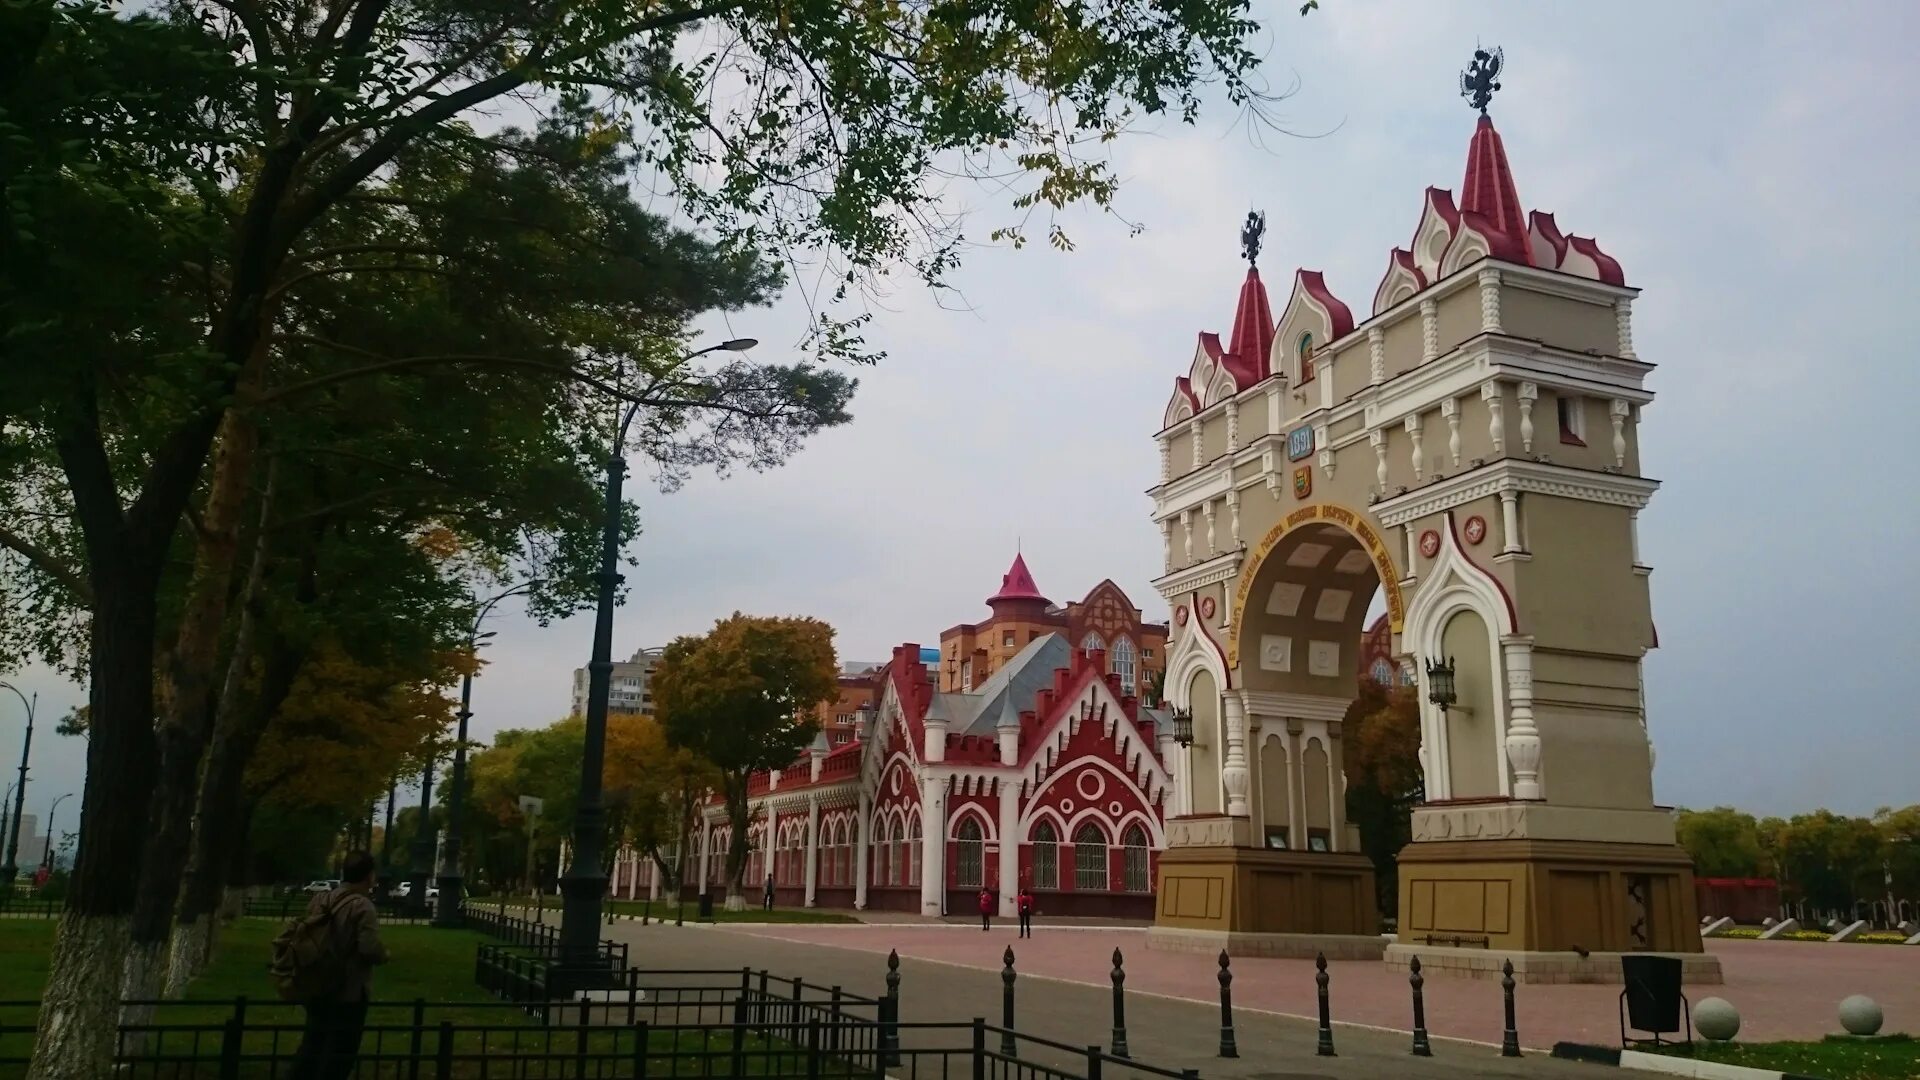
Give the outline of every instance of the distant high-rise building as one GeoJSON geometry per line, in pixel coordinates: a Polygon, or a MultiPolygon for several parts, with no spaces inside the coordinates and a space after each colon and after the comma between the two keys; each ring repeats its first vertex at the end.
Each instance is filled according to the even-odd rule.
{"type": "MultiPolygon", "coordinates": [[[[638,649],[627,662],[613,662],[610,677],[609,714],[652,716],[654,711],[651,690],[651,675],[662,653],[662,647],[638,649]]],[[[573,670],[571,702],[571,715],[585,715],[589,691],[589,670],[582,666],[573,670]]]]}

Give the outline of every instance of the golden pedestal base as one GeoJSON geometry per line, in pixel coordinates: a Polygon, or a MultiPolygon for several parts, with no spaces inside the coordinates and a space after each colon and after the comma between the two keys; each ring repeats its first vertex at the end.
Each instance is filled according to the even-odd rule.
{"type": "MultiPolygon", "coordinates": [[[[1586,840],[1478,839],[1465,841],[1416,841],[1398,853],[1399,928],[1394,953],[1445,949],[1444,956],[1462,950],[1577,956],[1642,952],[1703,954],[1691,859],[1678,845],[1618,843],[1586,840]]],[[[1549,964],[1540,971],[1559,975],[1549,964]]]]}
{"type": "Polygon", "coordinates": [[[1156,920],[1147,940],[1151,948],[1184,951],[1228,952],[1236,955],[1311,956],[1318,952],[1340,959],[1378,959],[1385,945],[1379,930],[1373,866],[1364,855],[1265,850],[1246,847],[1170,847],[1160,858],[1156,920]]]}

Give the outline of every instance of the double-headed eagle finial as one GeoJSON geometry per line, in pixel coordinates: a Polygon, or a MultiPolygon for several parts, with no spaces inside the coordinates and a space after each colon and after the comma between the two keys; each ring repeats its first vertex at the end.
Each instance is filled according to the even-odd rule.
{"type": "Polygon", "coordinates": [[[1250,210],[1240,234],[1243,256],[1251,266],[1256,265],[1266,226],[1265,212],[1250,210]]]}
{"type": "Polygon", "coordinates": [[[1472,61],[1460,78],[1460,95],[1467,99],[1472,107],[1485,116],[1493,93],[1501,89],[1499,78],[1504,66],[1504,51],[1498,47],[1491,48],[1477,47],[1472,61]]]}

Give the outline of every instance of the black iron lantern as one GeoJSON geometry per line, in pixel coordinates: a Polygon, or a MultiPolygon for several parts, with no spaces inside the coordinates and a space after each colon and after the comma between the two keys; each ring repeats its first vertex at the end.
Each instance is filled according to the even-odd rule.
{"type": "Polygon", "coordinates": [[[1448,657],[1443,661],[1429,659],[1426,663],[1426,673],[1428,684],[1428,697],[1430,702],[1436,705],[1445,713],[1458,702],[1455,680],[1455,666],[1452,658],[1448,657]]]}
{"type": "Polygon", "coordinates": [[[1184,749],[1190,748],[1194,741],[1194,727],[1191,712],[1184,710],[1176,710],[1172,715],[1172,728],[1174,741],[1184,749]]]}

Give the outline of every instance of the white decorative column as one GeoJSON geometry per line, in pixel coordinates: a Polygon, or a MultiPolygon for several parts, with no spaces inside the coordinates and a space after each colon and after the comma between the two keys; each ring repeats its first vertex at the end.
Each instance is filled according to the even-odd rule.
{"type": "Polygon", "coordinates": [[[1230,488],[1227,493],[1225,501],[1229,512],[1230,540],[1233,547],[1238,548],[1241,540],[1240,499],[1237,488],[1230,488]]]}
{"type": "Polygon", "coordinates": [[[1000,914],[1006,918],[1017,914],[1015,906],[1019,890],[1019,863],[1022,838],[1018,833],[1018,785],[1011,778],[1001,777],[998,782],[999,812],[998,816],[999,860],[998,886],[1000,914]]]}
{"type": "Polygon", "coordinates": [[[805,856],[804,887],[804,906],[810,908],[816,906],[816,892],[817,884],[819,809],[816,797],[810,795],[808,803],[808,813],[805,856]]]}
{"type": "Polygon", "coordinates": [[[858,796],[855,833],[854,876],[854,905],[857,910],[864,910],[867,905],[871,816],[871,798],[863,789],[858,796]]]}
{"type": "Polygon", "coordinates": [[[1384,429],[1374,429],[1369,434],[1369,440],[1375,452],[1376,458],[1376,485],[1378,493],[1383,497],[1387,494],[1388,478],[1389,480],[1387,434],[1384,429]]]}
{"type": "Polygon", "coordinates": [[[1638,531],[1638,509],[1630,509],[1628,513],[1630,529],[1630,548],[1632,565],[1637,567],[1644,565],[1641,558],[1640,545],[1638,531]]]}
{"type": "Polygon", "coordinates": [[[922,914],[937,917],[944,914],[945,888],[944,858],[946,834],[948,830],[946,791],[947,783],[945,777],[926,777],[921,780],[922,844],[921,893],[922,914]]]}
{"type": "Polygon", "coordinates": [[[1288,748],[1287,762],[1289,811],[1288,834],[1289,849],[1296,851],[1306,851],[1310,849],[1308,833],[1305,794],[1307,787],[1304,768],[1302,736],[1304,725],[1300,719],[1288,717],[1286,721],[1288,748]]]}
{"type": "Polygon", "coordinates": [[[1403,528],[1406,556],[1405,566],[1406,570],[1406,576],[1404,580],[1410,580],[1416,576],[1418,550],[1417,550],[1416,527],[1414,521],[1409,521],[1403,528]]]}
{"type": "Polygon", "coordinates": [[[1370,370],[1369,379],[1370,385],[1381,385],[1385,380],[1385,365],[1384,332],[1378,325],[1368,328],[1368,335],[1370,370]]]}
{"type": "Polygon", "coordinates": [[[709,881],[711,874],[710,860],[712,841],[712,827],[703,814],[699,816],[700,837],[699,884],[698,895],[704,896],[709,893],[709,881]]]}
{"type": "Polygon", "coordinates": [[[1615,300],[1615,309],[1618,343],[1618,356],[1627,359],[1637,359],[1632,339],[1631,298],[1622,298],[1615,300]]]}
{"type": "Polygon", "coordinates": [[[1422,326],[1422,349],[1423,361],[1430,361],[1438,357],[1438,347],[1437,304],[1432,298],[1421,300],[1419,308],[1422,326]]]}
{"type": "Polygon", "coordinates": [[[1237,450],[1239,446],[1239,409],[1237,400],[1231,399],[1226,403],[1227,433],[1227,450],[1231,452],[1237,450]]]}
{"type": "Polygon", "coordinates": [[[1204,426],[1197,414],[1189,423],[1189,430],[1191,434],[1191,469],[1198,469],[1203,465],[1204,443],[1204,426]]]}
{"type": "Polygon", "coordinates": [[[1460,431],[1461,419],[1458,398],[1448,397],[1441,401],[1441,412],[1447,423],[1448,429],[1448,447],[1451,465],[1455,469],[1459,469],[1461,462],[1461,436],[1460,431]]]}
{"type": "Polygon", "coordinates": [[[1521,800],[1538,800],[1543,798],[1540,774],[1541,743],[1533,714],[1533,684],[1531,664],[1531,638],[1503,641],[1509,715],[1505,740],[1505,754],[1512,771],[1512,797],[1521,800]]]}
{"type": "Polygon", "coordinates": [[[1172,476],[1171,455],[1171,440],[1166,436],[1162,436],[1156,439],[1158,445],[1160,466],[1160,483],[1165,483],[1171,480],[1172,476]]]}
{"type": "Polygon", "coordinates": [[[1478,281],[1483,332],[1496,333],[1502,332],[1500,304],[1500,275],[1497,269],[1487,268],[1480,271],[1478,275],[1478,281]]]}
{"type": "Polygon", "coordinates": [[[1616,461],[1616,467],[1624,469],[1627,447],[1624,431],[1626,420],[1630,417],[1631,408],[1630,403],[1623,399],[1616,398],[1611,400],[1609,410],[1612,429],[1612,446],[1616,461]]]}
{"type": "Polygon", "coordinates": [[[1159,524],[1163,545],[1163,559],[1165,571],[1171,571],[1173,566],[1172,524],[1170,519],[1162,519],[1159,524]]]}
{"type": "Polygon", "coordinates": [[[945,718],[930,717],[923,720],[924,740],[922,760],[928,763],[939,763],[944,761],[945,740],[948,724],[945,718]]]}
{"type": "Polygon", "coordinates": [[[1213,502],[1209,500],[1203,505],[1202,510],[1206,526],[1206,551],[1209,556],[1216,554],[1218,550],[1216,540],[1216,510],[1213,502]]]}
{"type": "Polygon", "coordinates": [[[1531,382],[1521,382],[1518,386],[1516,394],[1520,418],[1520,432],[1524,454],[1531,454],[1534,436],[1534,426],[1532,416],[1532,409],[1538,395],[1538,385],[1531,382]]]}
{"type": "Polygon", "coordinates": [[[1503,457],[1505,453],[1504,400],[1500,384],[1496,381],[1490,381],[1481,387],[1481,397],[1487,405],[1489,413],[1488,431],[1491,443],[1493,458],[1503,457]]]}
{"type": "Polygon", "coordinates": [[[1222,781],[1227,797],[1226,812],[1229,816],[1244,817],[1250,816],[1247,794],[1249,777],[1246,749],[1246,721],[1244,703],[1238,693],[1230,691],[1222,695],[1224,726],[1226,730],[1226,749],[1222,766],[1222,781]]]}
{"type": "Polygon", "coordinates": [[[1517,508],[1518,492],[1510,488],[1500,491],[1499,496],[1501,503],[1503,531],[1503,543],[1501,554],[1513,554],[1523,550],[1520,540],[1520,528],[1517,508]]]}
{"type": "Polygon", "coordinates": [[[1190,508],[1180,510],[1180,521],[1183,532],[1184,558],[1186,563],[1190,564],[1194,561],[1193,546],[1192,512],[1190,508]]]}
{"type": "Polygon", "coordinates": [[[1416,412],[1410,414],[1405,418],[1404,427],[1411,443],[1411,465],[1415,484],[1419,483],[1422,479],[1424,463],[1424,455],[1422,443],[1422,417],[1416,412]]]}
{"type": "MultiPolygon", "coordinates": [[[[766,818],[765,829],[762,835],[762,862],[758,881],[743,883],[752,887],[742,891],[757,897],[764,891],[764,883],[767,875],[775,872],[779,850],[777,826],[779,816],[776,807],[769,802],[766,808],[766,818]]],[[[776,875],[776,887],[780,884],[776,875]]]]}

